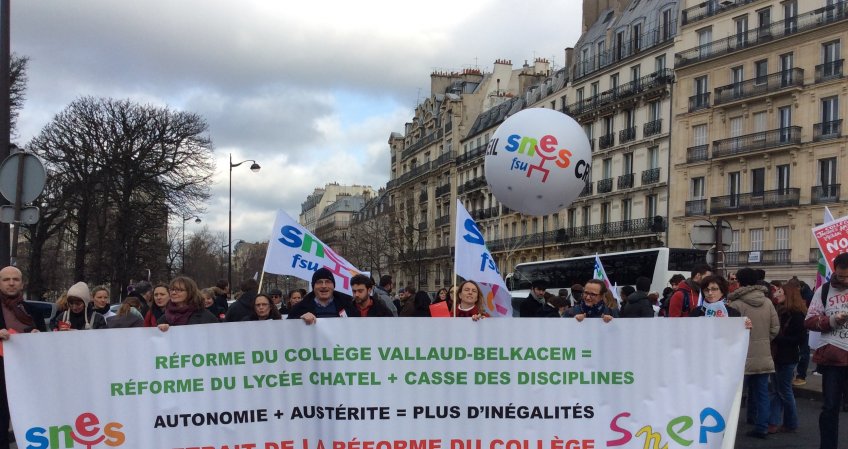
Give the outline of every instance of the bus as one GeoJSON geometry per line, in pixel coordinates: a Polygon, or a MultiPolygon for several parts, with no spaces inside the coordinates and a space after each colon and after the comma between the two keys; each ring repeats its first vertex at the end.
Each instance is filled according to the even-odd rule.
{"type": "MultiPolygon", "coordinates": [[[[616,284],[620,287],[627,285],[634,286],[637,278],[643,276],[652,279],[651,290],[661,294],[664,288],[668,286],[670,278],[675,274],[680,274],[689,279],[693,265],[706,263],[706,251],[694,249],[662,248],[646,249],[602,254],[598,255],[611,283],[616,284]]],[[[583,284],[594,277],[595,255],[517,264],[514,271],[507,279],[507,286],[511,293],[514,316],[518,316],[521,302],[529,295],[531,285],[534,280],[542,279],[548,281],[548,291],[556,295],[560,289],[569,289],[575,283],[583,284]]]]}

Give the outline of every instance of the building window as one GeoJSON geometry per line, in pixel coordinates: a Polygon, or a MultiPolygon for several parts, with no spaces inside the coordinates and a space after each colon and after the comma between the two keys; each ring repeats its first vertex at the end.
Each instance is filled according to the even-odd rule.
{"type": "Polygon", "coordinates": [[[648,169],[653,169],[659,167],[659,147],[652,147],[648,148],[648,169]]]}
{"type": "Polygon", "coordinates": [[[628,198],[621,200],[621,218],[623,221],[627,221],[631,220],[631,216],[632,200],[628,198]]]}
{"type": "Polygon", "coordinates": [[[666,67],[666,59],[665,55],[660,55],[655,58],[655,72],[659,72],[665,69],[666,67]]]}
{"type": "Polygon", "coordinates": [[[763,251],[763,228],[757,228],[749,230],[750,242],[750,251],[763,251]]]}
{"type": "Polygon", "coordinates": [[[789,232],[790,230],[788,226],[783,226],[779,227],[775,227],[775,250],[785,250],[789,249],[789,232]]]}
{"type": "Polygon", "coordinates": [[[590,206],[584,206],[582,209],[582,226],[587,227],[591,224],[590,215],[590,210],[591,212],[590,206]]]}
{"type": "Polygon", "coordinates": [[[751,170],[752,192],[754,196],[762,196],[765,189],[765,168],[756,168],[751,170]]]}
{"type": "Polygon", "coordinates": [[[732,230],[732,241],[730,246],[729,251],[734,253],[739,251],[740,249],[740,242],[741,234],[739,230],[732,230]]]}
{"type": "Polygon", "coordinates": [[[650,218],[657,216],[657,194],[651,195],[646,195],[646,217],[650,218]]]}
{"type": "Polygon", "coordinates": [[[837,160],[835,157],[829,158],[819,159],[818,164],[818,185],[823,186],[830,186],[837,183],[837,163],[836,165],[837,160]]]}
{"type": "Polygon", "coordinates": [[[776,166],[777,178],[777,183],[776,187],[779,195],[783,195],[788,194],[790,186],[790,166],[786,164],[776,166]]]}
{"type": "Polygon", "coordinates": [[[768,60],[759,60],[754,62],[755,72],[755,84],[764,84],[767,82],[768,70],[768,60]]]}
{"type": "Polygon", "coordinates": [[[625,153],[623,156],[622,170],[622,174],[624,175],[633,174],[633,153],[625,153]]]}
{"type": "Polygon", "coordinates": [[[747,40],[748,22],[747,15],[734,18],[735,32],[735,39],[737,47],[743,47],[747,44],[747,40]]]}
{"type": "Polygon", "coordinates": [[[567,218],[568,228],[572,229],[576,228],[577,224],[576,209],[572,208],[570,208],[567,212],[567,218]]]}
{"type": "Polygon", "coordinates": [[[697,125],[693,127],[693,146],[702,146],[707,145],[707,140],[708,136],[707,131],[708,129],[706,124],[702,125],[697,125]]]}
{"type": "Polygon", "coordinates": [[[704,198],[705,192],[705,177],[694,177],[691,179],[691,183],[690,198],[693,200],[700,200],[704,198]]]}

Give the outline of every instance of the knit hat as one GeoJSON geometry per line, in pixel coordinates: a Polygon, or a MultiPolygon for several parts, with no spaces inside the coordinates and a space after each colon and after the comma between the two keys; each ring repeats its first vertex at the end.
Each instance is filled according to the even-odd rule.
{"type": "Polygon", "coordinates": [[[74,297],[83,300],[86,305],[87,306],[91,300],[90,290],[85,282],[79,282],[75,284],[68,290],[67,295],[68,298],[74,297]]]}
{"type": "Polygon", "coordinates": [[[315,285],[318,280],[328,280],[332,282],[335,287],[335,279],[333,273],[327,267],[323,267],[315,271],[312,278],[311,285],[313,290],[315,289],[315,285]]]}

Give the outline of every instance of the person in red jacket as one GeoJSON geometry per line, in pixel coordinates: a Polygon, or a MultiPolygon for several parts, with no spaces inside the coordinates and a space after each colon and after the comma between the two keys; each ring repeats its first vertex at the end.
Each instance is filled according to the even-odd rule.
{"type": "Polygon", "coordinates": [[[693,267],[690,278],[677,284],[675,291],[669,300],[668,317],[688,317],[690,311],[694,310],[698,304],[698,298],[700,290],[699,284],[703,278],[712,274],[710,266],[705,264],[698,264],[693,267]],[[688,304],[683,300],[688,296],[688,304]]]}

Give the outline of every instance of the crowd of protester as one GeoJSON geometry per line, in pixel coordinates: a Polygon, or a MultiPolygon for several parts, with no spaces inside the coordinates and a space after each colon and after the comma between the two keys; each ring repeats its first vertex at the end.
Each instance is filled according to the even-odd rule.
{"type": "MultiPolygon", "coordinates": [[[[725,278],[706,265],[693,266],[689,278],[675,274],[663,292],[651,292],[651,279],[644,277],[614,293],[603,280],[594,279],[551,294],[544,279],[533,282],[529,296],[520,304],[520,317],[576,319],[599,318],[605,322],[630,318],[709,318],[742,317],[750,334],[745,369],[747,423],[753,426],[747,435],[766,439],[772,434],[797,432],[799,424],[792,386],[805,385],[810,359],[808,329],[823,333],[823,342],[812,358],[823,378],[823,409],[819,422],[822,448],[837,448],[839,409],[844,409],[842,396],[848,397],[848,343],[837,330],[848,327],[848,310],[842,310],[848,288],[848,253],[835,258],[832,280],[816,290],[796,278],[767,282],[765,271],[745,267],[725,278]]],[[[22,281],[18,269],[8,267],[0,271],[0,290],[3,307],[0,339],[8,338],[7,328],[23,332],[48,331],[40,321],[49,318],[49,331],[65,331],[109,328],[156,327],[165,332],[172,326],[240,321],[299,319],[310,325],[319,319],[341,317],[463,317],[478,320],[487,317],[480,285],[470,280],[432,294],[409,287],[396,290],[391,276],[382,276],[377,284],[369,276],[357,275],[350,279],[352,296],[337,290],[333,272],[322,267],[313,274],[310,291],[295,289],[285,293],[276,288],[262,294],[253,278],[240,283],[240,293],[229,303],[230,289],[226,280],[201,290],[190,277],[178,276],[165,285],[140,281],[116,310],[112,310],[107,286],[88,287],[83,281],[75,284],[56,302],[57,312],[51,317],[41,317],[20,302],[22,281]],[[18,279],[17,287],[7,285],[10,274],[18,279]]],[[[9,418],[0,414],[0,427],[9,418]]]]}

